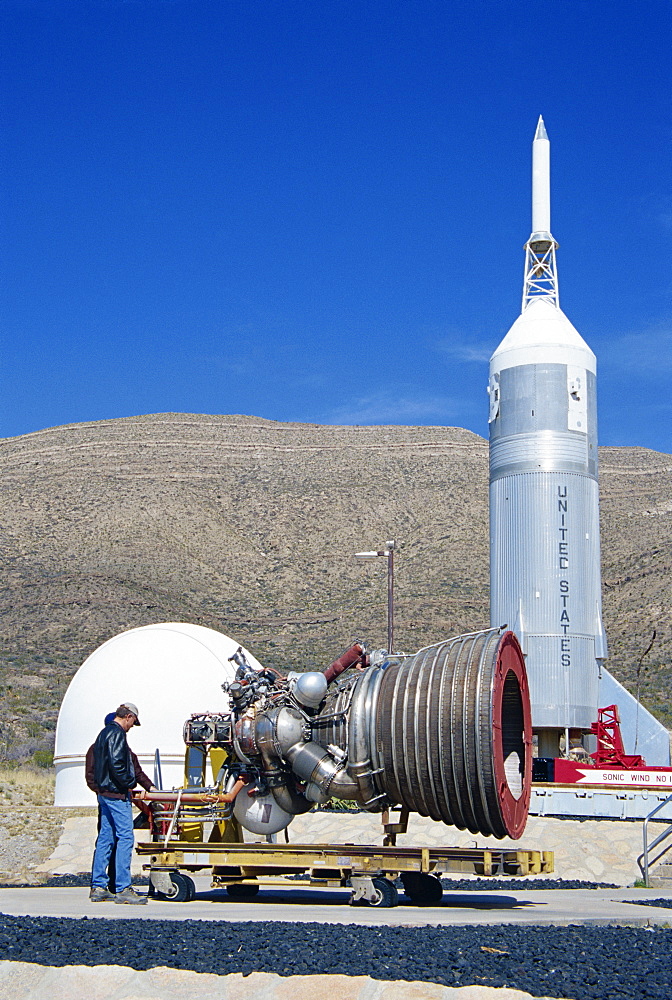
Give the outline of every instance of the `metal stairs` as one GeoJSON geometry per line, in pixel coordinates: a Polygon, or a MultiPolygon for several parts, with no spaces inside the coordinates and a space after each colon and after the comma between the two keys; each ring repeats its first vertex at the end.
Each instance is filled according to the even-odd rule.
{"type": "MultiPolygon", "coordinates": [[[[667,860],[663,861],[654,867],[649,869],[649,887],[664,888],[672,892],[672,856],[667,860]]],[[[667,849],[672,848],[672,843],[667,849]]]]}
{"type": "Polygon", "coordinates": [[[651,887],[672,889],[672,825],[667,826],[653,841],[649,842],[648,837],[648,829],[649,821],[672,800],[672,794],[663,801],[657,805],[645,819],[643,825],[643,852],[637,859],[646,887],[651,887]]]}

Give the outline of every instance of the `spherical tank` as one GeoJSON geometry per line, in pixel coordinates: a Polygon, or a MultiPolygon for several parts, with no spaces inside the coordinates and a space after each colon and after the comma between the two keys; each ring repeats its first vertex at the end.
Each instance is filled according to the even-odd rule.
{"type": "Polygon", "coordinates": [[[272,835],[286,828],[294,817],[279,806],[270,792],[264,795],[259,795],[250,797],[247,792],[251,786],[245,786],[237,796],[234,803],[234,815],[243,828],[255,834],[272,835]]]}
{"type": "MultiPolygon", "coordinates": [[[[96,801],[85,783],[85,755],[103,726],[105,715],[127,700],[138,706],[141,725],[131,729],[127,739],[146,773],[153,779],[155,750],[159,749],[164,789],[183,785],[184,761],[183,724],[192,712],[225,712],[228,703],[220,685],[234,678],[236,667],[227,661],[240,645],[235,640],[210,628],[184,623],[161,623],[141,627],[122,633],[107,641],[89,656],[72,679],[61,705],[56,729],[55,750],[56,783],[55,802],[56,806],[92,806],[96,801]]],[[[261,669],[257,660],[245,650],[249,664],[261,669]]]]}

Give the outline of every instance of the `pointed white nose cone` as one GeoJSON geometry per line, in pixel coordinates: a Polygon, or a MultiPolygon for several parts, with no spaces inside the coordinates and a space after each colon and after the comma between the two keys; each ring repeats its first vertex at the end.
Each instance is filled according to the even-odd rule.
{"type": "Polygon", "coordinates": [[[492,373],[521,365],[538,364],[560,364],[581,367],[596,374],[596,356],[560,308],[547,299],[539,298],[532,301],[517,319],[492,356],[490,365],[492,373]]]}
{"type": "Polygon", "coordinates": [[[540,115],[532,146],[532,235],[530,239],[550,238],[551,229],[550,216],[550,144],[543,120],[540,115]]]}

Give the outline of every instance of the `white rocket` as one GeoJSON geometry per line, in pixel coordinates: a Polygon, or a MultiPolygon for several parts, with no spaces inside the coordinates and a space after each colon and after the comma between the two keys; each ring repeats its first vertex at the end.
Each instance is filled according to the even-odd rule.
{"type": "Polygon", "coordinates": [[[490,474],[491,624],[508,623],[517,633],[525,654],[531,692],[533,729],[539,734],[540,755],[557,756],[560,735],[569,730],[588,730],[597,717],[599,672],[607,651],[602,622],[597,467],[596,356],[560,309],[556,265],[556,244],[550,227],[550,142],[540,116],[533,143],[532,172],[532,233],[527,243],[522,312],[490,359],[490,474]]]}

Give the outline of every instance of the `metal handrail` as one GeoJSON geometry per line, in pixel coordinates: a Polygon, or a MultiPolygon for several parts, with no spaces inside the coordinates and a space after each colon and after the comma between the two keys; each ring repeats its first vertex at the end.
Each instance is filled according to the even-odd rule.
{"type": "Polygon", "coordinates": [[[154,758],[154,784],[157,789],[163,790],[163,786],[161,764],[160,748],[156,748],[154,758]]]}
{"type": "Polygon", "coordinates": [[[184,789],[179,789],[173,815],[164,840],[164,851],[167,851],[167,846],[174,829],[180,807],[181,800],[184,789]]]}
{"type": "MultiPolygon", "coordinates": [[[[646,817],[643,824],[643,852],[637,860],[639,866],[644,877],[645,887],[649,889],[649,852],[659,845],[665,839],[672,834],[672,823],[650,844],[648,842],[648,825],[650,820],[663,808],[672,801],[672,793],[666,799],[658,804],[646,817]]],[[[657,856],[652,863],[654,863],[662,857],[672,845],[668,845],[668,847],[657,856]]]]}

